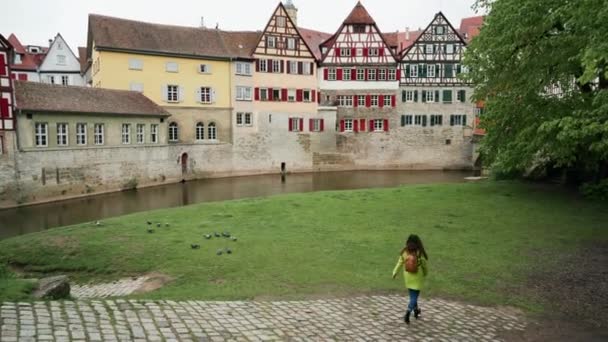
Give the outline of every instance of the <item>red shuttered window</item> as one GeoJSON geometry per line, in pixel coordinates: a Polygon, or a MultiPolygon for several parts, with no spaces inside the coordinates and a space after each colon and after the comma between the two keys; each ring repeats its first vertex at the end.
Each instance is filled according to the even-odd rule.
{"type": "Polygon", "coordinates": [[[365,131],[365,121],[367,120],[363,119],[360,119],[359,122],[360,131],[363,132],[365,131]]]}
{"type": "Polygon", "coordinates": [[[351,55],[352,57],[356,57],[356,48],[351,48],[351,55]]]}
{"type": "Polygon", "coordinates": [[[356,120],[353,120],[353,129],[356,134],[359,130],[358,120],[354,119],[356,120]]]}
{"type": "Polygon", "coordinates": [[[299,121],[299,130],[303,132],[304,130],[303,118],[300,118],[299,121]]]}
{"type": "Polygon", "coordinates": [[[259,88],[256,87],[254,90],[254,99],[257,101],[259,101],[260,97],[260,92],[259,88]]]}
{"type": "Polygon", "coordinates": [[[368,48],[363,48],[363,56],[366,57],[368,56],[368,48]]]}
{"type": "Polygon", "coordinates": [[[320,124],[320,131],[324,131],[324,119],[321,119],[320,124]]]}
{"type": "Polygon", "coordinates": [[[365,101],[366,105],[366,107],[371,107],[371,97],[370,95],[366,95],[365,101]]]}
{"type": "Polygon", "coordinates": [[[268,88],[268,101],[272,101],[274,100],[273,95],[273,90],[272,88],[268,88]]]}
{"type": "Polygon", "coordinates": [[[357,70],[358,69],[355,68],[351,69],[351,80],[355,81],[356,79],[357,81],[357,70]]]}
{"type": "Polygon", "coordinates": [[[4,118],[9,117],[9,104],[8,99],[4,98],[0,98],[0,117],[4,118]]]}
{"type": "Polygon", "coordinates": [[[343,69],[339,68],[338,68],[336,72],[336,79],[340,81],[343,79],[343,69]]]}
{"type": "Polygon", "coordinates": [[[344,132],[345,130],[345,123],[343,119],[341,120],[340,121],[340,132],[344,132]]]}
{"type": "Polygon", "coordinates": [[[389,128],[389,123],[388,119],[384,119],[383,127],[385,132],[388,132],[389,128]]]}
{"type": "Polygon", "coordinates": [[[296,92],[296,101],[298,102],[302,102],[303,100],[303,90],[301,89],[297,89],[296,92]]]}
{"type": "Polygon", "coordinates": [[[341,53],[340,48],[335,48],[335,53],[336,57],[340,57],[341,56],[340,51],[341,53]]]}
{"type": "Polygon", "coordinates": [[[396,77],[397,81],[399,81],[401,77],[401,71],[402,70],[398,69],[396,71],[396,77]]]}
{"type": "Polygon", "coordinates": [[[369,121],[369,132],[373,132],[374,130],[374,121],[375,120],[371,119],[369,121]]]}
{"type": "Polygon", "coordinates": [[[281,91],[281,97],[282,101],[288,101],[288,89],[284,88],[281,91]]]}
{"type": "Polygon", "coordinates": [[[27,81],[28,79],[28,75],[26,74],[19,74],[18,77],[19,80],[23,81],[27,81]]]}
{"type": "Polygon", "coordinates": [[[396,107],[396,95],[391,95],[391,105],[392,107],[396,107]]]}
{"type": "Polygon", "coordinates": [[[359,96],[355,95],[353,97],[353,105],[355,108],[358,107],[358,97],[359,96]]]}
{"type": "Polygon", "coordinates": [[[311,93],[311,102],[316,102],[316,90],[312,90],[311,93]]]}
{"type": "Polygon", "coordinates": [[[288,129],[290,132],[293,131],[293,126],[292,122],[293,122],[292,118],[289,118],[288,121],[288,129]]]}
{"type": "Polygon", "coordinates": [[[0,54],[0,74],[1,76],[5,76],[7,75],[6,60],[4,55],[0,54]]]}
{"type": "Polygon", "coordinates": [[[323,74],[324,72],[324,77],[323,75],[324,80],[328,80],[328,71],[330,71],[326,68],[324,68],[323,74]]]}
{"type": "Polygon", "coordinates": [[[309,119],[309,131],[312,132],[313,132],[314,128],[314,121],[313,119],[309,119]]]}
{"type": "Polygon", "coordinates": [[[382,108],[383,108],[384,104],[384,95],[379,95],[379,107],[382,108]]]}

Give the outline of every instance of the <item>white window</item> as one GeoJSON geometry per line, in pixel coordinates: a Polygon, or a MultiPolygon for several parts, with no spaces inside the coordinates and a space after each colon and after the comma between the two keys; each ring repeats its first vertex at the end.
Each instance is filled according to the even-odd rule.
{"type": "Polygon", "coordinates": [[[66,86],[69,85],[69,76],[65,75],[61,76],[61,81],[62,85],[66,86]]]}
{"type": "Polygon", "coordinates": [[[418,65],[413,64],[411,65],[410,66],[410,76],[413,77],[418,77],[418,65]]]}
{"type": "Polygon", "coordinates": [[[388,72],[388,79],[391,81],[395,81],[396,79],[396,69],[389,69],[388,72]]]}
{"type": "Polygon", "coordinates": [[[374,127],[374,131],[377,132],[384,131],[384,120],[380,119],[375,119],[374,121],[373,119],[374,127]]]}
{"type": "Polygon", "coordinates": [[[66,65],[66,56],[64,55],[57,55],[57,64],[60,65],[66,65]]]}
{"type": "Polygon", "coordinates": [[[343,71],[343,80],[346,81],[350,81],[352,73],[350,68],[344,68],[343,71]]]}
{"type": "Polygon", "coordinates": [[[269,99],[269,89],[265,88],[260,88],[260,100],[263,101],[268,101],[269,99]]]}
{"type": "Polygon", "coordinates": [[[296,61],[288,61],[289,65],[289,73],[292,74],[298,74],[298,62],[296,61]]]}
{"type": "Polygon", "coordinates": [[[303,91],[302,89],[303,98],[303,102],[311,102],[311,90],[304,89],[303,91]]]}
{"type": "Polygon", "coordinates": [[[266,59],[263,59],[259,60],[259,68],[260,72],[267,72],[268,70],[268,64],[266,59]]]}
{"type": "MultiPolygon", "coordinates": [[[[196,125],[195,132],[197,142],[198,141],[204,140],[204,125],[202,122],[198,122],[196,125]]],[[[237,113],[237,117],[238,119],[238,115],[237,113]]]]}
{"type": "Polygon", "coordinates": [[[94,141],[95,145],[103,145],[104,143],[104,124],[98,123],[96,124],[94,124],[94,141]]]}
{"type": "Polygon", "coordinates": [[[365,79],[365,69],[361,68],[358,68],[357,71],[357,81],[364,81],[365,79]]]}
{"type": "Polygon", "coordinates": [[[76,141],[77,145],[86,145],[87,143],[87,124],[85,123],[77,123],[76,126],[76,141]]]}
{"type": "Polygon", "coordinates": [[[216,140],[217,138],[217,132],[215,123],[211,122],[213,123],[209,123],[208,128],[208,139],[211,140],[216,140]]]}
{"type": "Polygon", "coordinates": [[[294,89],[288,89],[288,93],[287,100],[289,102],[295,102],[296,100],[296,90],[294,89]]]}
{"type": "Polygon", "coordinates": [[[383,106],[386,107],[390,107],[392,104],[392,97],[389,95],[384,95],[383,100],[383,106]]]}
{"type": "Polygon", "coordinates": [[[241,75],[251,75],[251,64],[249,63],[241,62],[237,62],[236,67],[236,74],[241,75]]]}
{"type": "Polygon", "coordinates": [[[51,75],[49,76],[47,76],[47,80],[49,84],[55,84],[55,77],[51,75]]]}
{"type": "Polygon", "coordinates": [[[250,113],[244,113],[244,119],[245,117],[244,124],[247,126],[252,126],[253,124],[252,115],[254,114],[250,113]]]}
{"type": "Polygon", "coordinates": [[[237,113],[236,122],[237,126],[252,126],[252,113],[237,113]]]}
{"type": "Polygon", "coordinates": [[[281,61],[279,60],[272,60],[272,72],[275,73],[280,73],[281,71],[281,61]]]}
{"type": "Polygon", "coordinates": [[[287,49],[291,50],[295,50],[296,46],[296,43],[295,38],[287,38],[287,49]]]}
{"type": "Polygon", "coordinates": [[[358,103],[359,108],[360,107],[364,107],[366,105],[365,96],[363,95],[359,95],[357,99],[358,103]]]}
{"type": "Polygon", "coordinates": [[[381,81],[385,81],[386,79],[386,69],[379,69],[378,72],[378,80],[381,81]]]}
{"type": "Polygon", "coordinates": [[[344,131],[347,132],[353,132],[353,119],[345,119],[344,122],[344,131]]]}
{"type": "Polygon", "coordinates": [[[151,137],[150,142],[155,144],[158,143],[158,124],[151,124],[150,129],[151,134],[150,139],[151,137]]]}
{"type": "Polygon", "coordinates": [[[277,19],[277,26],[280,27],[285,27],[286,25],[286,18],[284,17],[279,17],[275,18],[277,19]]]}
{"type": "Polygon", "coordinates": [[[435,92],[431,90],[427,90],[426,93],[426,102],[434,102],[435,100],[435,92]]]}
{"type": "Polygon", "coordinates": [[[144,88],[143,83],[131,82],[130,85],[130,90],[132,91],[143,92],[144,88]]]}
{"type": "Polygon", "coordinates": [[[351,49],[349,48],[341,48],[340,51],[340,56],[344,57],[348,57],[351,56],[351,49]]]}
{"type": "Polygon", "coordinates": [[[303,64],[302,62],[303,68],[302,73],[305,75],[311,75],[312,73],[311,67],[311,63],[304,62],[303,64]]]}
{"type": "Polygon", "coordinates": [[[207,64],[200,64],[198,70],[199,68],[198,72],[202,74],[206,74],[211,73],[211,66],[207,64]]]}
{"type": "Polygon", "coordinates": [[[446,47],[446,53],[450,54],[454,53],[454,45],[452,44],[447,44],[446,47]]]}
{"type": "Polygon", "coordinates": [[[177,85],[167,85],[166,90],[166,96],[167,102],[178,102],[179,100],[179,86],[177,85]]]}
{"type": "Polygon", "coordinates": [[[178,125],[176,122],[172,122],[169,124],[168,131],[168,140],[171,142],[177,142],[179,139],[179,134],[178,125]]]}
{"type": "Polygon", "coordinates": [[[202,103],[211,103],[212,101],[212,89],[209,87],[200,87],[198,95],[199,102],[202,103]]]}
{"type": "Polygon", "coordinates": [[[297,132],[302,131],[303,127],[300,127],[300,118],[290,118],[291,124],[291,131],[293,132],[297,132]]]}
{"type": "Polygon", "coordinates": [[[368,69],[368,80],[371,81],[375,81],[376,79],[376,69],[368,69]]]}
{"type": "Polygon", "coordinates": [[[129,62],[129,69],[132,70],[143,70],[143,61],[139,59],[130,58],[128,64],[129,62]]]}
{"type": "Polygon", "coordinates": [[[245,113],[236,113],[236,125],[238,126],[242,126],[243,124],[243,114],[245,113]]]}
{"type": "Polygon", "coordinates": [[[338,98],[339,106],[344,107],[352,107],[353,105],[353,96],[346,96],[342,95],[344,96],[338,96],[338,98]]]}
{"type": "Polygon", "coordinates": [[[136,142],[139,144],[143,144],[145,141],[145,125],[143,124],[137,124],[136,129],[136,142]]]}
{"type": "Polygon", "coordinates": [[[377,95],[371,95],[371,107],[378,107],[379,103],[379,96],[377,95]]]}
{"type": "Polygon", "coordinates": [[[46,123],[35,123],[35,145],[38,147],[47,147],[48,145],[48,124],[46,123]]]}
{"type": "Polygon", "coordinates": [[[427,66],[427,77],[432,78],[436,77],[435,76],[435,65],[430,64],[428,65],[427,66]]]}
{"type": "Polygon", "coordinates": [[[267,47],[270,48],[275,48],[276,46],[276,37],[272,36],[267,36],[267,47]]]}
{"type": "Polygon", "coordinates": [[[336,69],[334,68],[329,68],[328,73],[328,80],[335,81],[336,79],[336,69]]]}
{"type": "Polygon", "coordinates": [[[434,45],[430,44],[427,44],[426,47],[426,54],[433,54],[434,50],[434,45]]]}
{"type": "Polygon", "coordinates": [[[414,91],[410,90],[407,90],[406,93],[406,102],[414,102],[414,91]]]}
{"type": "Polygon", "coordinates": [[[131,125],[129,124],[122,124],[122,144],[130,144],[131,142],[131,125]]]}
{"type": "Polygon", "coordinates": [[[176,62],[167,62],[166,65],[166,72],[171,72],[175,73],[179,71],[178,63],[176,62]]]}
{"type": "Polygon", "coordinates": [[[369,52],[368,55],[371,56],[378,56],[379,54],[379,49],[377,48],[369,48],[369,52]]]}
{"type": "Polygon", "coordinates": [[[445,31],[444,30],[444,26],[436,26],[435,31],[436,34],[439,35],[443,35],[445,31]]]}
{"type": "Polygon", "coordinates": [[[236,100],[247,101],[251,101],[252,99],[252,89],[251,87],[237,86],[236,93],[236,100]]]}
{"type": "Polygon", "coordinates": [[[315,132],[319,132],[322,131],[322,119],[312,119],[312,125],[311,130],[315,132]]]}
{"type": "Polygon", "coordinates": [[[60,146],[65,146],[69,145],[68,123],[58,123],[57,126],[57,145],[60,146]]]}

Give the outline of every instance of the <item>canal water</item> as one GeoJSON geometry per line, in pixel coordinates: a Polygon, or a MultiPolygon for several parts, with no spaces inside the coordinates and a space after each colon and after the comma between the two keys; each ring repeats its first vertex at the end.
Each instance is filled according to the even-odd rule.
{"type": "Polygon", "coordinates": [[[155,187],[120,192],[4,210],[0,210],[0,239],[47,229],[108,218],[136,212],[162,208],[175,207],[204,202],[268,196],[277,194],[333,190],[390,187],[408,184],[463,182],[465,177],[470,176],[472,172],[449,171],[349,171],[299,174],[289,174],[283,178],[279,175],[267,175],[197,180],[184,183],[171,184],[155,187]]]}

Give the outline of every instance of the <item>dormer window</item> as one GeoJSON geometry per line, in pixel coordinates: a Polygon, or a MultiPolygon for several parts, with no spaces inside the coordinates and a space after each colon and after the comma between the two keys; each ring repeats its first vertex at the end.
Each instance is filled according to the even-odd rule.
{"type": "Polygon", "coordinates": [[[15,58],[14,63],[16,64],[20,64],[22,63],[22,59],[20,58],[22,58],[21,54],[15,54],[15,58]]]}
{"type": "Polygon", "coordinates": [[[363,25],[359,24],[357,25],[353,25],[353,32],[356,33],[365,33],[366,31],[366,25],[363,25]]]}

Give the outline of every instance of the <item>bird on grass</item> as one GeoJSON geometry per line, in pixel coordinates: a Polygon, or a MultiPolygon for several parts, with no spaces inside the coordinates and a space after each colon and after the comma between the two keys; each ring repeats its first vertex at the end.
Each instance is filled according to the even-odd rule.
{"type": "Polygon", "coordinates": [[[97,221],[95,222],[96,226],[100,226],[101,224],[101,222],[99,221],[97,221]]]}
{"type": "Polygon", "coordinates": [[[225,249],[227,250],[225,250],[227,254],[232,254],[232,253],[231,249],[227,248],[225,249]]]}
{"type": "Polygon", "coordinates": [[[220,237],[221,236],[218,232],[214,232],[215,237],[220,237]]]}
{"type": "Polygon", "coordinates": [[[227,237],[227,238],[231,236],[229,232],[224,232],[223,231],[222,236],[227,237]]]}
{"type": "Polygon", "coordinates": [[[157,227],[160,228],[161,227],[161,223],[157,223],[157,227]]]}
{"type": "Polygon", "coordinates": [[[221,256],[223,252],[220,248],[220,250],[217,250],[216,254],[219,256],[220,254],[221,256]]]}
{"type": "Polygon", "coordinates": [[[205,237],[205,239],[211,239],[212,236],[209,234],[207,234],[203,237],[205,237]]]}
{"type": "Polygon", "coordinates": [[[148,228],[147,231],[149,233],[153,233],[154,231],[154,229],[150,228],[148,228]]]}
{"type": "Polygon", "coordinates": [[[152,225],[152,222],[151,221],[147,221],[148,226],[149,225],[152,225]]]}
{"type": "Polygon", "coordinates": [[[231,240],[235,242],[237,241],[237,238],[233,236],[232,238],[231,236],[231,240]]]}
{"type": "Polygon", "coordinates": [[[191,244],[191,248],[194,249],[199,249],[200,247],[200,245],[198,244],[191,244]]]}

